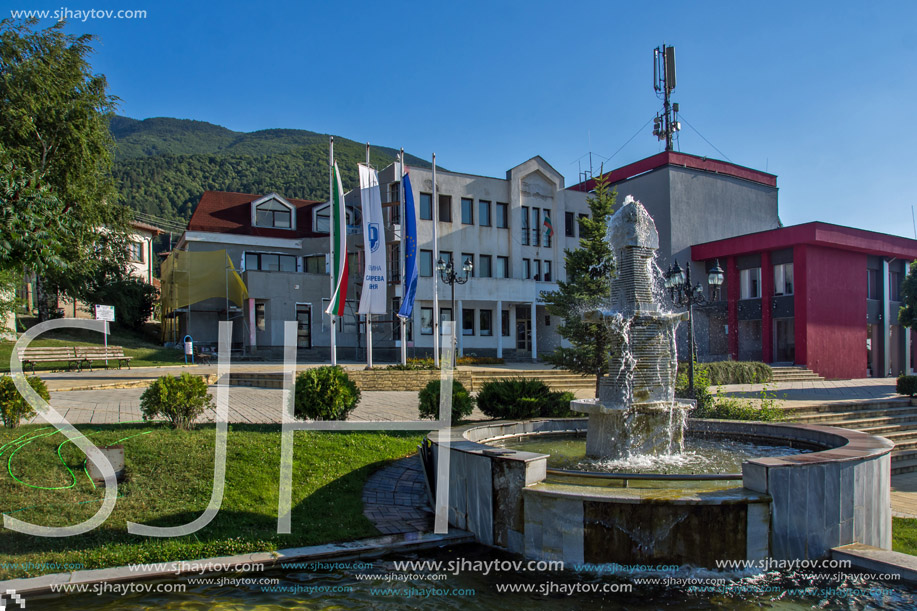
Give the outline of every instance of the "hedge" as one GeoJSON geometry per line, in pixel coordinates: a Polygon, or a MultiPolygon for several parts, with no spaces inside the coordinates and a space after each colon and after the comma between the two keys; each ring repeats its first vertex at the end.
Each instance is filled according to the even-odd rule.
{"type": "MultiPolygon", "coordinates": [[[[771,367],[763,362],[751,361],[716,361],[718,362],[699,363],[695,365],[696,370],[701,369],[707,372],[707,377],[710,385],[715,386],[731,384],[741,384],[764,383],[772,381],[773,371],[771,367]]],[[[678,363],[679,372],[687,374],[688,366],[686,362],[678,363]]]]}

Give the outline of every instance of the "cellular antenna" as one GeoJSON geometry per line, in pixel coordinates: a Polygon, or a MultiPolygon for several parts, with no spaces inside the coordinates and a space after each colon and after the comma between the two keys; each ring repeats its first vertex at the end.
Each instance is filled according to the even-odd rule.
{"type": "Polygon", "coordinates": [[[673,151],[673,134],[681,129],[680,123],[676,119],[679,108],[678,103],[670,103],[670,95],[676,84],[675,57],[675,47],[663,45],[654,49],[654,88],[658,96],[661,92],[664,103],[663,115],[657,114],[654,120],[653,134],[660,140],[666,140],[665,151],[673,151]]]}

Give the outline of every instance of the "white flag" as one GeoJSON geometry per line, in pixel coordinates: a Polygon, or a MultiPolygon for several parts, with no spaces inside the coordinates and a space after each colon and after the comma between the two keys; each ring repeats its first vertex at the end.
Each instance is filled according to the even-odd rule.
{"type": "Polygon", "coordinates": [[[385,231],[382,212],[378,173],[367,165],[359,164],[359,169],[363,222],[364,257],[365,262],[362,291],[358,313],[363,314],[383,314],[387,312],[386,303],[387,287],[386,266],[385,231]]]}

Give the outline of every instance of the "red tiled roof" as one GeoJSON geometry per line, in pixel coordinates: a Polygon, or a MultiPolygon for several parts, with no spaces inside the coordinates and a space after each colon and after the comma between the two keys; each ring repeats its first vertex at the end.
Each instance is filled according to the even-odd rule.
{"type": "MultiPolygon", "coordinates": [[[[776,175],[763,172],[728,162],[672,151],[666,151],[611,171],[604,174],[611,185],[666,165],[671,165],[731,176],[776,188],[776,175]]],[[[594,189],[595,179],[591,179],[570,187],[568,189],[588,192],[594,189]]]]}
{"type": "Polygon", "coordinates": [[[164,230],[158,227],[145,223],[138,221],[131,221],[130,225],[135,228],[151,232],[155,236],[165,232],[164,230]]]}
{"type": "Polygon", "coordinates": [[[312,232],[312,218],[311,209],[316,205],[325,202],[287,198],[283,198],[296,208],[297,227],[294,231],[251,226],[251,203],[265,196],[264,195],[214,191],[205,191],[202,196],[188,224],[188,231],[198,231],[280,238],[292,238],[313,237],[317,235],[312,232]]]}

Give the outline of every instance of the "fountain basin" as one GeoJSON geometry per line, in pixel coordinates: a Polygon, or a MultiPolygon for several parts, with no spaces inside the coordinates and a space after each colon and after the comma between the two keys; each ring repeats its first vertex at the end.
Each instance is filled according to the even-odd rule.
{"type": "Polygon", "coordinates": [[[834,427],[693,419],[690,425],[693,434],[759,440],[774,444],[805,446],[817,450],[807,454],[753,459],[743,462],[741,480],[727,479],[707,485],[701,480],[689,487],[622,488],[589,485],[588,478],[568,475],[564,483],[549,480],[546,454],[522,451],[498,452],[490,443],[526,435],[586,431],[587,420],[571,418],[476,424],[430,433],[435,461],[449,451],[449,520],[451,525],[474,533],[479,542],[535,558],[561,560],[570,563],[674,563],[713,567],[716,560],[813,559],[826,557],[832,547],[858,542],[890,550],[891,526],[889,479],[891,442],[883,438],[834,427]]]}

